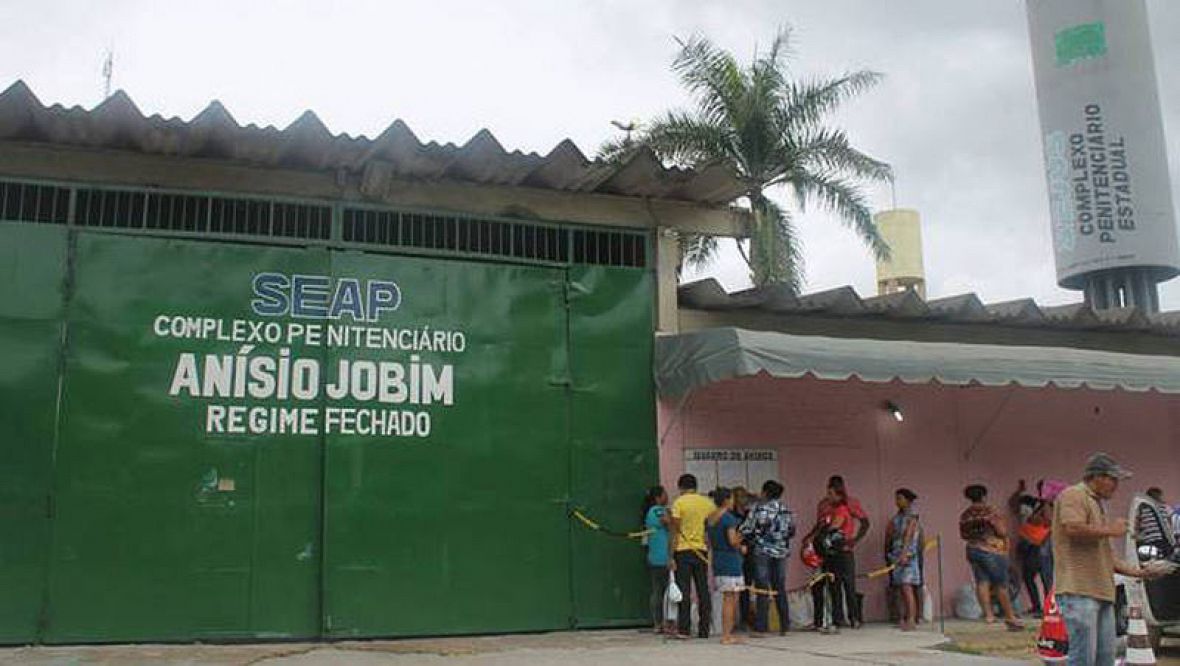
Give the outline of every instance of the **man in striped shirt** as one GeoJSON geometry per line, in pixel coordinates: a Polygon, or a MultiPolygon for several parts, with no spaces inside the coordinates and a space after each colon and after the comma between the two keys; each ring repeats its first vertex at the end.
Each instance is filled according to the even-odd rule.
{"type": "Polygon", "coordinates": [[[1147,489],[1145,494],[1151,501],[1154,507],[1146,503],[1140,504],[1136,513],[1135,537],[1138,544],[1153,546],[1160,550],[1162,557],[1168,557],[1172,554],[1171,540],[1168,533],[1172,531],[1171,509],[1164,501],[1162,490],[1156,486],[1147,489]]]}

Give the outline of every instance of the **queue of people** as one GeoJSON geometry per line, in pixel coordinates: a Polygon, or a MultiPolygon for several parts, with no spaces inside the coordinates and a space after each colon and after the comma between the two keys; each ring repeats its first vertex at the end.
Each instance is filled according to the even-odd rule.
{"type": "MultiPolygon", "coordinates": [[[[1138,516],[1134,525],[1106,516],[1105,503],[1130,474],[1104,453],[1088,459],[1080,482],[1074,485],[1048,480],[1038,481],[1033,495],[1022,479],[1008,501],[1009,516],[990,502],[987,487],[973,483],[963,490],[967,505],[959,517],[959,529],[984,622],[1002,622],[1012,631],[1024,630],[1009,589],[1010,581],[1022,580],[1033,617],[1046,611],[1048,595],[1054,594],[1069,634],[1069,665],[1112,665],[1114,638],[1114,574],[1150,579],[1166,572],[1115,558],[1108,541],[1134,530],[1139,539],[1150,541],[1153,531],[1180,531],[1180,512],[1168,506],[1159,488],[1148,488],[1154,519],[1138,516]]],[[[735,630],[748,629],[756,637],[771,630],[770,607],[777,609],[779,633],[792,629],[787,581],[788,563],[796,533],[796,518],[783,499],[783,485],[773,480],[764,483],[758,496],[752,498],[742,489],[717,488],[707,495],[699,493],[694,475],[681,475],[674,502],[661,486],[650,489],[645,500],[644,512],[652,590],[651,607],[653,630],[683,639],[691,637],[693,598],[697,609],[696,636],[707,639],[713,628],[712,591],[721,593],[721,642],[736,643],[735,630]],[[667,618],[666,593],[673,582],[682,594],[674,623],[667,618]]],[[[856,548],[871,527],[869,517],[840,476],[831,476],[816,509],[814,525],[803,536],[800,552],[803,563],[816,571],[809,581],[813,607],[811,629],[827,633],[862,626],[863,617],[857,585],[856,548]]],[[[910,632],[919,621],[924,581],[923,553],[925,540],[916,504],[919,495],[907,488],[898,488],[894,495],[896,510],[885,529],[884,553],[891,591],[896,594],[898,627],[910,632]]]]}
{"type": "MultiPolygon", "coordinates": [[[[797,531],[796,518],[783,499],[783,485],[773,480],[765,481],[757,498],[750,499],[743,489],[717,488],[707,495],[699,493],[697,477],[684,473],[677,482],[678,497],[672,502],[663,487],[650,488],[645,499],[644,512],[651,586],[650,605],[653,631],[684,639],[692,637],[692,599],[696,599],[696,636],[707,639],[713,630],[713,591],[721,593],[721,641],[726,644],[738,642],[734,632],[745,628],[756,637],[771,631],[771,605],[777,612],[780,635],[791,629],[787,578],[789,558],[797,531]],[[666,595],[673,582],[681,595],[674,624],[667,619],[666,595]]],[[[815,560],[804,559],[818,570],[810,585],[814,598],[812,630],[836,632],[839,627],[858,628],[864,623],[856,579],[855,548],[871,527],[869,519],[859,501],[849,495],[842,477],[832,476],[816,509],[816,520],[802,541],[815,560]]],[[[897,530],[896,547],[888,555],[896,560],[899,586],[921,585],[917,564],[919,531],[913,505],[916,495],[907,489],[899,489],[901,520],[891,523],[889,534],[897,530]]],[[[917,617],[911,588],[906,618],[902,628],[911,628],[917,617]]]]}
{"type": "Polygon", "coordinates": [[[979,603],[987,622],[995,622],[992,600],[998,602],[1005,623],[1011,630],[1021,630],[1008,590],[1010,567],[1009,554],[1014,552],[1034,616],[1040,616],[1047,607],[1045,600],[1052,593],[1068,633],[1067,665],[1074,666],[1112,666],[1115,662],[1115,573],[1134,578],[1151,579],[1172,573],[1175,567],[1163,562],[1161,566],[1141,565],[1115,558],[1110,541],[1134,531],[1138,540],[1152,540],[1153,534],[1170,528],[1170,513],[1158,488],[1149,488],[1147,494],[1164,520],[1145,520],[1141,509],[1138,524],[1130,527],[1125,519],[1108,517],[1105,503],[1113,497],[1121,482],[1132,475],[1105,453],[1096,453],[1087,460],[1080,482],[1072,485],[1049,481],[1038,482],[1035,496],[1027,494],[1024,480],[1008,503],[1019,524],[1013,549],[1007,521],[989,501],[986,487],[974,483],[963,491],[970,504],[960,516],[960,532],[974,576],[979,603]]]}

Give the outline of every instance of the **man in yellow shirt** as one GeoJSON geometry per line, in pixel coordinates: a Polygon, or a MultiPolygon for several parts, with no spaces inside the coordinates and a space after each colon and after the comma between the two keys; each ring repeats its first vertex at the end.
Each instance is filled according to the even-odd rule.
{"type": "Polygon", "coordinates": [[[697,494],[697,478],[691,474],[683,474],[678,481],[679,496],[671,507],[672,526],[671,530],[676,584],[684,595],[678,609],[678,638],[688,638],[691,634],[691,600],[690,585],[695,588],[698,602],[698,637],[708,638],[711,612],[711,598],[708,586],[708,566],[709,560],[705,527],[705,521],[717,508],[709,498],[697,494]]]}

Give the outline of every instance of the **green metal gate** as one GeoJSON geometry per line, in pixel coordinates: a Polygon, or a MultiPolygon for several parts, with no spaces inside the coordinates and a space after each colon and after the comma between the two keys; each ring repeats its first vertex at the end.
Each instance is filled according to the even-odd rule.
{"type": "Polygon", "coordinates": [[[0,301],[0,535],[0,626],[0,641],[7,643],[27,642],[36,638],[47,573],[47,553],[49,548],[53,446],[56,438],[56,417],[63,306],[62,285],[66,256],[66,233],[64,229],[0,224],[0,282],[7,289],[0,301]]]}
{"type": "MultiPolygon", "coordinates": [[[[403,303],[396,318],[416,328],[428,324],[432,330],[466,332],[463,352],[419,352],[413,356],[422,364],[450,362],[454,373],[453,405],[431,405],[432,429],[428,439],[410,437],[392,442],[359,434],[328,435],[325,516],[325,630],[329,636],[371,636],[551,629],[567,626],[572,610],[569,601],[567,378],[563,297],[564,271],[535,267],[482,265],[356,255],[333,255],[333,273],[365,279],[393,273],[402,286],[403,303]]],[[[328,366],[374,355],[334,349],[328,366]]]]}
{"type": "Polygon", "coordinates": [[[12,536],[0,544],[0,642],[82,642],[417,635],[532,630],[635,624],[644,616],[645,568],[637,545],[584,531],[567,520],[571,508],[580,507],[609,525],[637,525],[637,496],[656,477],[651,359],[652,277],[631,249],[626,265],[577,265],[614,252],[551,230],[500,250],[535,252],[564,238],[572,244],[549,261],[504,263],[370,253],[344,243],[290,245],[214,242],[0,221],[0,277],[17,288],[0,305],[0,529],[12,536]],[[313,307],[297,310],[294,294],[301,286],[313,307]]]}
{"type": "Polygon", "coordinates": [[[249,636],[272,637],[315,636],[318,630],[320,440],[316,436],[207,433],[206,408],[216,402],[248,402],[170,395],[170,385],[181,353],[237,356],[242,343],[200,339],[156,335],[156,318],[203,317],[242,321],[250,316],[249,285],[257,267],[294,273],[324,271],[327,251],[211,244],[80,232],[74,250],[62,410],[55,471],[53,548],[44,641],[51,642],[214,639],[249,636]]]}

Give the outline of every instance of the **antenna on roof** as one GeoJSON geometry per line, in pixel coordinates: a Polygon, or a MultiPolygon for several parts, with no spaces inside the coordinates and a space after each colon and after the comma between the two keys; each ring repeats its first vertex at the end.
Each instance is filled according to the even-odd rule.
{"type": "Polygon", "coordinates": [[[625,143],[630,146],[632,132],[638,129],[640,123],[636,120],[632,120],[628,122],[625,122],[617,120],[611,120],[611,124],[617,128],[625,132],[625,143]]]}
{"type": "Polygon", "coordinates": [[[102,66],[102,73],[104,86],[103,95],[104,100],[110,97],[111,91],[114,68],[114,53],[113,48],[108,48],[102,66]]]}

